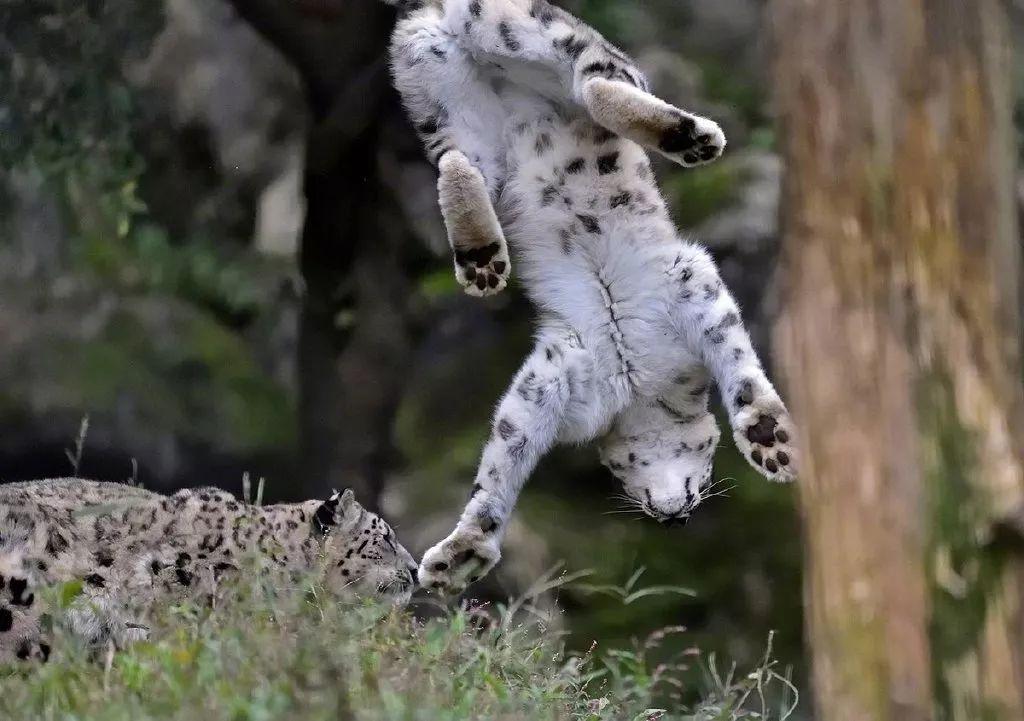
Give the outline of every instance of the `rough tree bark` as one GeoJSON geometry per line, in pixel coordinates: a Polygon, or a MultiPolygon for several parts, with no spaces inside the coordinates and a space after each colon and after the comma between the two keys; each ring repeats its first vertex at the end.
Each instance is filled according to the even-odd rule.
{"type": "Polygon", "coordinates": [[[783,310],[776,333],[778,355],[807,456],[800,483],[807,544],[806,603],[820,718],[840,721],[956,719],[966,721],[1024,719],[1024,395],[1021,364],[1020,244],[1015,225],[1007,24],[999,0],[774,0],[772,16],[777,62],[774,69],[787,173],[784,191],[783,310]]]}
{"type": "Polygon", "coordinates": [[[384,55],[395,12],[378,2],[338,0],[229,0],[241,16],[256,29],[297,69],[304,83],[312,122],[308,133],[304,187],[307,207],[301,241],[301,267],[305,288],[298,356],[304,485],[294,491],[310,498],[341,485],[352,488],[365,506],[375,508],[380,497],[383,467],[390,452],[391,423],[403,386],[404,366],[411,341],[407,307],[410,290],[397,248],[409,245],[408,230],[398,221],[389,190],[377,175],[382,126],[402,116],[389,84],[384,55]]]}

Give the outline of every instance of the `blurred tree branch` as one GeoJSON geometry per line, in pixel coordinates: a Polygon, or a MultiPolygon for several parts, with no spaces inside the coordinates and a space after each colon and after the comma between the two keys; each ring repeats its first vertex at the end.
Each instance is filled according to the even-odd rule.
{"type": "MultiPolygon", "coordinates": [[[[300,75],[307,87],[313,107],[322,115],[351,82],[352,63],[349,55],[361,51],[360,43],[338,46],[339,33],[347,35],[350,40],[358,38],[359,32],[347,32],[344,21],[346,13],[340,6],[327,0],[319,3],[301,2],[294,0],[228,0],[240,16],[281,53],[300,75]]],[[[352,109],[362,108],[372,110],[372,105],[355,104],[352,109]]],[[[384,48],[376,37],[381,55],[384,48]]],[[[377,11],[376,15],[386,15],[387,11],[377,11]]],[[[360,23],[357,17],[351,25],[360,23]]]]}

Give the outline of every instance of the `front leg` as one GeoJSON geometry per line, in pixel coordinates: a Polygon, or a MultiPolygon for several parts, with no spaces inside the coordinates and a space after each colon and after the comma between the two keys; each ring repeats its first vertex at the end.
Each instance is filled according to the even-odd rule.
{"type": "Polygon", "coordinates": [[[711,120],[679,109],[638,87],[619,80],[583,76],[581,95],[584,103],[595,121],[609,130],[656,152],[685,167],[699,166],[712,162],[722,154],[726,144],[725,136],[720,127],[711,120]]]}
{"type": "Polygon", "coordinates": [[[456,278],[469,295],[484,296],[500,292],[507,284],[510,271],[510,263],[506,241],[488,192],[487,185],[482,174],[460,150],[449,150],[440,158],[438,187],[439,203],[448,233],[449,241],[454,253],[456,278]]]}
{"type": "Polygon", "coordinates": [[[686,246],[668,271],[670,282],[676,289],[681,331],[690,348],[697,351],[718,385],[723,402],[728,412],[736,445],[741,453],[761,474],[774,481],[783,482],[794,480],[797,476],[798,456],[792,443],[795,436],[793,422],[783,402],[766,375],[743,326],[738,307],[719,276],[713,261],[706,251],[695,246],[686,246]]]}
{"type": "Polygon", "coordinates": [[[507,524],[522,488],[540,458],[554,443],[564,423],[569,402],[578,402],[589,387],[591,362],[574,333],[540,338],[536,349],[527,359],[500,404],[494,418],[491,436],[484,449],[471,496],[454,531],[424,554],[419,571],[420,584],[425,588],[454,596],[493,569],[501,557],[500,548],[507,524]]]}

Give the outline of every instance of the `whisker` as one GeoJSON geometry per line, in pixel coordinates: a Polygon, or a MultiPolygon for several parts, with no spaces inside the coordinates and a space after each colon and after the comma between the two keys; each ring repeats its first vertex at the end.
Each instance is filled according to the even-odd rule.
{"type": "Polygon", "coordinates": [[[611,500],[616,501],[620,504],[620,508],[641,508],[641,502],[636,499],[623,495],[611,497],[611,500]]]}
{"type": "Polygon", "coordinates": [[[723,477],[715,480],[706,487],[708,491],[712,490],[723,483],[730,482],[735,482],[737,479],[730,477],[723,477]]]}
{"type": "Polygon", "coordinates": [[[726,497],[730,491],[737,487],[733,485],[710,494],[702,495],[702,502],[714,497],[726,497]]]}
{"type": "Polygon", "coordinates": [[[613,497],[609,500],[623,502],[631,504],[637,504],[641,502],[639,500],[626,496],[620,496],[616,497],[613,497]]]}
{"type": "Polygon", "coordinates": [[[631,506],[618,507],[606,512],[608,513],[624,513],[639,512],[643,510],[639,505],[629,505],[631,506]]]}

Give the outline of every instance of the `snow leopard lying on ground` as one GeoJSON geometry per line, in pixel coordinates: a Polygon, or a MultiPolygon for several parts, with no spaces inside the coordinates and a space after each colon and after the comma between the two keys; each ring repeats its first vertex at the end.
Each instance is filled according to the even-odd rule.
{"type": "Polygon", "coordinates": [[[358,505],[351,491],[297,504],[253,506],[217,488],[190,489],[166,497],[134,486],[72,479],[62,479],[0,485],[0,661],[48,656],[50,649],[39,591],[44,587],[75,579],[82,580],[82,592],[67,610],[66,626],[92,646],[112,640],[119,646],[148,635],[138,615],[155,602],[171,601],[193,594],[213,594],[224,574],[256,568],[282,580],[310,573],[330,591],[372,595],[404,605],[416,585],[416,564],[385,521],[358,505]]]}
{"type": "Polygon", "coordinates": [[[424,587],[455,594],[496,565],[505,524],[534,465],[555,442],[578,443],[601,437],[601,457],[637,508],[664,522],[684,522],[708,493],[719,430],[707,404],[712,381],[719,387],[740,452],[763,474],[774,481],[792,480],[796,467],[792,421],[754,352],[736,306],[705,249],[680,238],[668,215],[643,148],[652,149],[685,166],[698,166],[720,156],[726,139],[716,123],[673,107],[649,93],[646,81],[630,59],[578,19],[543,0],[389,0],[401,12],[390,47],[394,82],[433,162],[439,166],[439,200],[454,253],[456,276],[470,294],[485,295],[502,290],[511,270],[505,238],[510,240],[523,286],[541,314],[535,347],[498,406],[470,499],[455,530],[425,554],[418,573],[424,587]]]}

